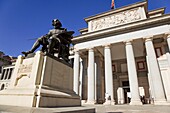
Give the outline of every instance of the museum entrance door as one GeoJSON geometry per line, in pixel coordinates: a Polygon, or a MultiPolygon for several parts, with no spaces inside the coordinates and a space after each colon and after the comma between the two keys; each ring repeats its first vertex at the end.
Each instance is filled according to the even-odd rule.
{"type": "Polygon", "coordinates": [[[122,83],[123,87],[122,87],[124,91],[124,103],[126,104],[130,103],[130,98],[131,100],[130,96],[130,92],[129,81],[122,81],[122,83]]]}

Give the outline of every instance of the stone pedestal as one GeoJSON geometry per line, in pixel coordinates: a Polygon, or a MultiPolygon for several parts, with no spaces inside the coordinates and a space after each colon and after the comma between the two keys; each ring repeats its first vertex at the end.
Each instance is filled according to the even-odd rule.
{"type": "Polygon", "coordinates": [[[119,87],[117,90],[118,102],[118,104],[124,104],[124,98],[125,100],[124,95],[124,91],[122,87],[119,87]]]}
{"type": "Polygon", "coordinates": [[[47,56],[43,56],[43,55],[39,50],[34,57],[30,58],[24,58],[21,56],[18,57],[15,67],[14,72],[11,79],[10,87],[6,90],[1,91],[0,94],[0,104],[3,105],[26,106],[29,107],[49,107],[70,106],[80,106],[80,99],[78,95],[73,91],[73,70],[70,65],[60,60],[47,56]]]}
{"type": "Polygon", "coordinates": [[[170,71],[170,61],[169,63],[170,59],[170,54],[168,53],[165,54],[159,58],[158,57],[158,62],[160,69],[162,79],[165,93],[167,102],[170,103],[170,83],[169,85],[170,81],[170,75],[169,77],[170,71]]]}
{"type": "Polygon", "coordinates": [[[149,72],[151,80],[152,85],[150,86],[152,86],[152,90],[154,98],[154,104],[157,105],[164,105],[161,103],[165,103],[166,104],[165,94],[163,84],[161,75],[159,65],[158,67],[158,62],[156,56],[153,44],[152,39],[147,37],[145,40],[145,44],[147,56],[147,59],[148,63],[147,61],[149,68],[148,67],[149,71],[149,72]]]}

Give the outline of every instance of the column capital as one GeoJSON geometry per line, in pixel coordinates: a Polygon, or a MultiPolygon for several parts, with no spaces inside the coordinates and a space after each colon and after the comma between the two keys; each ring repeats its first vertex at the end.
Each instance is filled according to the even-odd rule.
{"type": "Polygon", "coordinates": [[[94,51],[94,47],[89,47],[91,48],[87,48],[88,51],[94,51]]]}
{"type": "Polygon", "coordinates": [[[18,59],[24,59],[24,56],[20,55],[19,54],[18,59]]]}
{"type": "Polygon", "coordinates": [[[131,45],[133,41],[133,39],[128,39],[130,40],[126,40],[125,39],[124,44],[129,45],[131,45]]]}
{"type": "Polygon", "coordinates": [[[74,54],[79,54],[79,50],[74,50],[74,54]]]}
{"type": "Polygon", "coordinates": [[[164,38],[170,38],[170,32],[167,32],[164,34],[164,38]]]}
{"type": "Polygon", "coordinates": [[[105,48],[110,48],[111,46],[111,44],[106,44],[102,46],[105,48]]]}
{"type": "Polygon", "coordinates": [[[79,52],[79,49],[74,48],[73,51],[74,52],[79,52]]]}
{"type": "Polygon", "coordinates": [[[153,36],[147,36],[142,38],[146,41],[144,42],[151,41],[153,40],[153,36]]]}

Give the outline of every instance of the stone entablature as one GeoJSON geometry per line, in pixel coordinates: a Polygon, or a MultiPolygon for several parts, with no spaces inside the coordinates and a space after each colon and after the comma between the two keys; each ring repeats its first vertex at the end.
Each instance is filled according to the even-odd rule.
{"type": "Polygon", "coordinates": [[[161,9],[157,9],[155,10],[149,11],[147,15],[148,15],[148,18],[151,18],[161,16],[165,13],[165,8],[159,8],[161,9]]]}

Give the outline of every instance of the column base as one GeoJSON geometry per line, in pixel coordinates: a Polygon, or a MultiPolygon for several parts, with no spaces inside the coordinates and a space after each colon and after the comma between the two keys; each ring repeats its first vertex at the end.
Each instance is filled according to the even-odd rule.
{"type": "Polygon", "coordinates": [[[154,101],[154,105],[170,105],[170,103],[166,101],[154,101]]]}
{"type": "Polygon", "coordinates": [[[107,100],[104,104],[103,102],[103,105],[115,105],[115,101],[111,100],[107,100]]]}
{"type": "Polygon", "coordinates": [[[85,104],[87,100],[81,100],[81,104],[85,104]]]}
{"type": "Polygon", "coordinates": [[[96,103],[95,99],[93,102],[93,100],[91,101],[92,100],[87,100],[88,101],[84,104],[94,105],[96,103]]]}
{"type": "Polygon", "coordinates": [[[131,100],[130,104],[128,105],[143,105],[141,101],[139,100],[131,100]]]}

